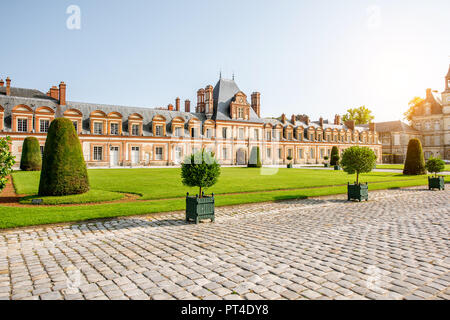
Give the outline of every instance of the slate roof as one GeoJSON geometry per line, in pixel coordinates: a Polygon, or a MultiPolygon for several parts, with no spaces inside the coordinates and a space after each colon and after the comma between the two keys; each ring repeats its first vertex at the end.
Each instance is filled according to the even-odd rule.
{"type": "Polygon", "coordinates": [[[376,123],[376,128],[377,132],[383,133],[388,132],[403,132],[407,133],[420,134],[420,132],[407,124],[406,124],[401,121],[391,121],[387,122],[380,122],[376,123]]]}

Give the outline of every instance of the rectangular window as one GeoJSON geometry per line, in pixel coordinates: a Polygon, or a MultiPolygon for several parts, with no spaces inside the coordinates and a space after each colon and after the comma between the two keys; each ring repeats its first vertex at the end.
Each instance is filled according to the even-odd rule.
{"type": "Polygon", "coordinates": [[[50,120],[40,120],[40,132],[43,133],[47,133],[49,128],[50,122],[50,120]]]}
{"type": "Polygon", "coordinates": [[[320,158],[323,159],[325,155],[325,150],[324,149],[320,149],[320,158]]]}
{"type": "Polygon", "coordinates": [[[140,126],[137,124],[133,124],[132,127],[132,135],[134,136],[138,136],[140,133],[140,126]]]}
{"type": "Polygon", "coordinates": [[[156,147],[155,150],[155,159],[158,160],[163,160],[163,148],[161,147],[156,147]]]}
{"type": "Polygon", "coordinates": [[[259,130],[258,129],[254,129],[254,138],[255,140],[259,140],[259,130]]]}
{"type": "Polygon", "coordinates": [[[435,146],[439,146],[440,144],[440,136],[435,136],[434,142],[435,146]]]}
{"type": "Polygon", "coordinates": [[[304,158],[303,149],[300,149],[298,150],[299,154],[299,159],[303,159],[304,158]]]}
{"type": "Polygon", "coordinates": [[[229,138],[228,137],[227,132],[228,132],[227,128],[222,128],[222,137],[225,139],[229,138]]]}
{"type": "Polygon", "coordinates": [[[238,108],[238,118],[243,118],[243,108],[238,108]]]}
{"type": "Polygon", "coordinates": [[[159,125],[157,126],[155,126],[155,136],[163,136],[163,126],[159,125]]]}
{"type": "Polygon", "coordinates": [[[113,135],[119,135],[119,124],[117,123],[111,123],[110,126],[110,134],[113,135]]]}
{"type": "Polygon", "coordinates": [[[279,159],[282,159],[282,150],[280,147],[278,150],[278,155],[279,159]]]}
{"type": "Polygon", "coordinates": [[[292,157],[292,149],[288,149],[288,157],[292,157]]]}
{"type": "Polygon", "coordinates": [[[28,132],[28,128],[27,123],[28,125],[28,120],[26,119],[18,119],[17,122],[17,131],[20,132],[28,132]]]}
{"type": "Polygon", "coordinates": [[[103,134],[103,123],[99,122],[94,122],[94,134],[101,135],[103,134]]]}
{"type": "Polygon", "coordinates": [[[206,131],[206,137],[208,138],[212,138],[212,129],[209,129],[209,127],[206,131]]]}
{"type": "Polygon", "coordinates": [[[310,151],[310,158],[314,159],[315,157],[314,149],[311,148],[310,151]]]}
{"type": "Polygon", "coordinates": [[[93,157],[94,161],[102,161],[103,159],[103,147],[94,147],[93,153],[93,157]]]}
{"type": "Polygon", "coordinates": [[[223,159],[228,159],[228,149],[227,148],[223,148],[223,159]]]}
{"type": "Polygon", "coordinates": [[[243,128],[239,128],[239,139],[244,139],[244,129],[243,128]]]}
{"type": "Polygon", "coordinates": [[[271,152],[271,148],[267,148],[267,158],[271,158],[272,157],[271,152]]]}
{"type": "Polygon", "coordinates": [[[310,134],[310,141],[314,141],[314,134],[310,134]]]}
{"type": "Polygon", "coordinates": [[[272,136],[274,140],[277,140],[277,133],[276,129],[273,129],[273,131],[272,136]]]}
{"type": "Polygon", "coordinates": [[[268,131],[266,133],[266,140],[270,141],[271,139],[271,133],[272,132],[268,131]]]}
{"type": "Polygon", "coordinates": [[[292,140],[292,134],[290,131],[288,134],[288,140],[292,140]]]}
{"type": "Polygon", "coordinates": [[[76,132],[78,132],[78,121],[72,121],[73,124],[76,132]]]}
{"type": "Polygon", "coordinates": [[[174,132],[175,137],[181,137],[182,135],[182,128],[180,127],[176,127],[175,130],[175,134],[174,132]]]}
{"type": "Polygon", "coordinates": [[[40,150],[41,156],[42,158],[44,154],[44,146],[40,146],[40,150]]]}

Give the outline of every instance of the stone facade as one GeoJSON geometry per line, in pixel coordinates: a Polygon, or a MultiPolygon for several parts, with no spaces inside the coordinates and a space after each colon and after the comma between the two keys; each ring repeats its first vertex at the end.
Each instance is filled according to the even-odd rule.
{"type": "Polygon", "coordinates": [[[11,81],[8,77],[6,84],[0,80],[0,137],[11,136],[13,142],[12,151],[19,160],[23,141],[28,135],[37,137],[43,149],[49,124],[56,117],[66,117],[72,120],[80,138],[85,159],[89,167],[154,166],[177,165],[183,161],[184,157],[203,148],[214,152],[222,165],[246,165],[253,148],[260,147],[261,159],[264,165],[288,164],[287,157],[292,156],[294,164],[322,164],[325,156],[329,156],[332,147],[336,145],[342,150],[356,144],[369,147],[374,151],[381,161],[381,145],[374,125],[357,126],[352,122],[341,123],[340,117],[336,116],[333,123],[326,120],[310,121],[308,117],[298,119],[294,116],[288,121],[285,115],[282,120],[260,118],[261,108],[260,93],[254,91],[248,103],[247,95],[240,90],[234,80],[219,79],[215,87],[209,85],[197,92],[198,100],[195,112],[191,112],[191,101],[185,100],[185,110],[181,111],[180,98],[175,98],[175,107],[171,104],[166,108],[129,107],[67,101],[66,96],[67,85],[62,82],[59,87],[53,86],[46,95],[38,90],[11,87],[11,81]]]}

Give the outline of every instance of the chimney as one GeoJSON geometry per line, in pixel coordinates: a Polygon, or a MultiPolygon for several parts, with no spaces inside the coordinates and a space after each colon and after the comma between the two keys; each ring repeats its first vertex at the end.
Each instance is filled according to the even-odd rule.
{"type": "Polygon", "coordinates": [[[369,129],[371,132],[375,132],[376,130],[376,123],[369,123],[369,129]]]}
{"type": "Polygon", "coordinates": [[[305,116],[304,119],[304,121],[308,127],[310,125],[310,121],[309,116],[305,116]]]}
{"type": "Polygon", "coordinates": [[[169,111],[173,111],[173,106],[174,105],[170,104],[169,103],[168,108],[169,111]]]}
{"type": "Polygon", "coordinates": [[[11,80],[8,76],[6,79],[6,95],[9,96],[11,95],[11,87],[10,89],[11,80]]]}
{"type": "Polygon", "coordinates": [[[355,127],[355,120],[347,120],[349,121],[345,121],[344,123],[347,127],[353,131],[354,131],[355,127]]]}
{"type": "Polygon", "coordinates": [[[260,116],[260,93],[258,92],[253,92],[251,96],[251,106],[252,108],[258,116],[259,118],[260,116]]]}
{"type": "Polygon", "coordinates": [[[180,99],[178,96],[176,99],[176,111],[180,111],[180,99]]]}
{"type": "Polygon", "coordinates": [[[281,117],[281,122],[284,124],[286,124],[286,115],[283,113],[281,117]]]}
{"type": "Polygon", "coordinates": [[[59,100],[59,90],[56,86],[52,86],[50,89],[50,97],[56,100],[59,100]]]}
{"type": "Polygon", "coordinates": [[[337,125],[341,125],[341,116],[339,115],[335,115],[335,119],[334,124],[337,125]]]}
{"type": "Polygon", "coordinates": [[[426,97],[427,99],[432,97],[432,90],[433,89],[429,88],[427,89],[426,90],[426,97]]]}
{"type": "Polygon", "coordinates": [[[323,127],[324,123],[323,117],[320,117],[319,120],[320,126],[323,127]]]}
{"type": "Polygon", "coordinates": [[[4,83],[3,79],[0,79],[0,87],[4,87],[4,83]]]}
{"type": "Polygon", "coordinates": [[[197,113],[201,113],[204,112],[205,102],[205,90],[203,89],[199,89],[197,92],[197,104],[196,111],[197,113]]]}
{"type": "Polygon", "coordinates": [[[185,112],[190,113],[190,100],[185,100],[185,112]]]}
{"type": "Polygon", "coordinates": [[[61,106],[65,106],[66,104],[66,84],[63,82],[61,82],[59,86],[59,105],[61,106]]]}
{"type": "Polygon", "coordinates": [[[291,121],[294,126],[296,122],[296,117],[294,113],[291,117],[291,121]]]}
{"type": "Polygon", "coordinates": [[[213,112],[213,89],[212,85],[208,85],[205,89],[205,109],[204,111],[209,117],[212,116],[213,112]]]}

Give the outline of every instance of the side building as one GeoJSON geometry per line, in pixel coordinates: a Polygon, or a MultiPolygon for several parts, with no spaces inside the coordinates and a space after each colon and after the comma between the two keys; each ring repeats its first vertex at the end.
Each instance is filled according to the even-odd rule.
{"type": "Polygon", "coordinates": [[[38,139],[43,150],[49,125],[55,117],[66,117],[72,121],[79,136],[86,162],[91,167],[150,166],[168,166],[180,164],[186,156],[203,148],[214,152],[222,165],[246,165],[253,148],[259,147],[262,161],[266,165],[287,164],[289,155],[295,164],[323,164],[324,157],[329,155],[333,146],[338,146],[341,151],[353,145],[366,146],[374,150],[381,162],[381,147],[375,125],[356,126],[353,120],[342,124],[340,116],[336,116],[332,123],[326,120],[310,121],[309,117],[298,118],[294,115],[288,120],[285,115],[279,120],[261,117],[261,95],[257,92],[252,93],[249,101],[247,95],[240,90],[234,80],[220,79],[214,88],[210,85],[197,91],[197,105],[191,111],[191,102],[186,100],[182,111],[180,97],[166,108],[130,107],[66,101],[67,86],[64,82],[50,88],[47,94],[34,89],[24,89],[11,86],[11,81],[8,77],[5,82],[0,80],[0,137],[9,136],[13,139],[12,152],[20,160],[23,141],[27,136],[34,136],[38,139]]]}

